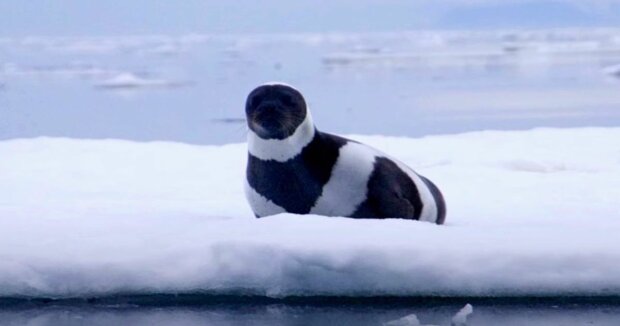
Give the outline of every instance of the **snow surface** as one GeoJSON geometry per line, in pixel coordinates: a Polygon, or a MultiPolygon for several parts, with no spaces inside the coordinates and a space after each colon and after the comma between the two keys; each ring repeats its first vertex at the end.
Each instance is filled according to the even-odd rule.
{"type": "Polygon", "coordinates": [[[242,196],[246,145],[198,146],[166,142],[141,143],[117,140],[88,140],[45,138],[0,141],[0,296],[76,296],[133,293],[201,291],[236,294],[248,293],[272,296],[299,295],[398,295],[481,296],[524,295],[601,295],[620,294],[620,128],[585,128],[577,129],[539,129],[528,131],[488,131],[414,139],[377,136],[353,136],[399,158],[436,183],[443,190],[449,207],[446,226],[405,220],[360,220],[284,214],[256,220],[242,196]]]}

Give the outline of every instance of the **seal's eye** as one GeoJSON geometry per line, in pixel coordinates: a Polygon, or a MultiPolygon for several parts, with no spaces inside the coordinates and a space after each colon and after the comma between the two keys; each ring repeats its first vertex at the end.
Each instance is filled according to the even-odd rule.
{"type": "Polygon", "coordinates": [[[284,94],[280,96],[280,102],[286,106],[290,106],[289,107],[294,105],[294,101],[291,95],[284,94]]]}

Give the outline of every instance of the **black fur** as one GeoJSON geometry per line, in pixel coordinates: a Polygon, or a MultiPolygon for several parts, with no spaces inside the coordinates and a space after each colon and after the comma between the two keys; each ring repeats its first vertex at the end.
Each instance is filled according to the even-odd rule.
{"type": "Polygon", "coordinates": [[[399,168],[395,163],[388,159],[383,157],[378,157],[375,162],[373,172],[370,177],[368,184],[367,198],[358,208],[352,217],[361,218],[402,218],[419,220],[423,207],[418,190],[415,184],[406,173],[399,168]]]}
{"type": "Polygon", "coordinates": [[[284,163],[273,160],[261,160],[249,154],[247,169],[247,179],[250,185],[259,193],[287,211],[298,214],[307,214],[321,194],[323,187],[328,181],[339,154],[339,149],[348,141],[343,138],[329,134],[321,133],[317,131],[312,141],[294,158],[284,163]]]}
{"type": "Polygon", "coordinates": [[[248,127],[260,137],[264,139],[284,139],[292,135],[295,130],[303,121],[306,116],[307,108],[304,98],[296,89],[282,85],[263,85],[253,90],[248,96],[246,103],[246,112],[248,127]]]}

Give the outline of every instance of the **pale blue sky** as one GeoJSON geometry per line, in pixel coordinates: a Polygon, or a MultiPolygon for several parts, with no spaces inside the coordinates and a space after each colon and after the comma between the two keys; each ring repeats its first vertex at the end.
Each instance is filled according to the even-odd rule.
{"type": "Polygon", "coordinates": [[[0,36],[48,35],[100,35],[119,34],[180,33],[313,32],[340,31],[354,32],[423,29],[475,29],[620,26],[620,0],[447,0],[442,1],[420,0],[303,0],[297,1],[275,0],[187,0],[179,1],[157,0],[104,1],[62,0],[2,0],[0,4],[0,36]]]}

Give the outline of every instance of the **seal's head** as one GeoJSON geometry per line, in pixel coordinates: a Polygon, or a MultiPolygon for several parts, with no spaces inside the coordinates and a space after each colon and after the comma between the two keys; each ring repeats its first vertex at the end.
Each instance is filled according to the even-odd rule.
{"type": "Polygon", "coordinates": [[[248,126],[255,134],[264,139],[277,139],[282,140],[294,134],[296,130],[304,121],[308,113],[306,103],[301,93],[292,87],[282,84],[265,84],[254,89],[248,96],[246,103],[246,115],[248,126]]]}

